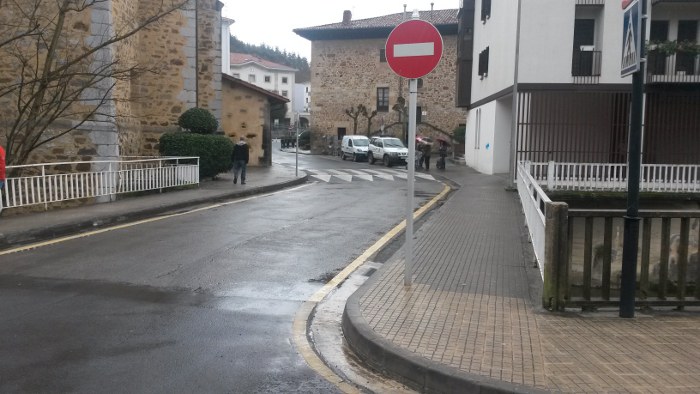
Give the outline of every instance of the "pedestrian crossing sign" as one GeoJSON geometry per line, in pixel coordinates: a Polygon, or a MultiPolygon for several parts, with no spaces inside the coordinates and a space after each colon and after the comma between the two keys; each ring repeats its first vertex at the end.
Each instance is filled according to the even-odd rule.
{"type": "Polygon", "coordinates": [[[624,77],[632,74],[640,70],[640,65],[641,43],[642,39],[641,34],[641,16],[639,0],[635,0],[624,10],[623,29],[623,43],[621,65],[621,76],[624,77]]]}

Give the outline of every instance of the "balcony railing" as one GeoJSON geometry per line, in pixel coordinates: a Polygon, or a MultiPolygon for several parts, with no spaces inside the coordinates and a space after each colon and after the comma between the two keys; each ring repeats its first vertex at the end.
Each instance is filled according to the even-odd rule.
{"type": "Polygon", "coordinates": [[[588,51],[574,50],[572,58],[572,75],[574,78],[574,83],[582,83],[587,84],[598,83],[601,72],[601,67],[602,51],[588,51]]]}
{"type": "MultiPolygon", "coordinates": [[[[553,179],[559,182],[565,180],[588,185],[578,190],[608,190],[611,185],[614,189],[626,176],[625,169],[616,165],[579,163],[539,163],[519,162],[518,167],[518,190],[533,247],[543,279],[542,307],[558,310],[574,307],[582,308],[615,306],[619,303],[622,251],[624,247],[624,210],[599,209],[595,210],[570,209],[565,202],[552,202],[540,185],[553,179]],[[562,164],[567,166],[557,169],[562,164]]],[[[698,247],[700,236],[700,210],[655,210],[640,210],[639,215],[643,220],[640,231],[636,301],[641,306],[673,306],[700,305],[700,251],[698,247]]],[[[643,190],[647,180],[665,178],[667,185],[677,184],[680,176],[684,184],[693,179],[698,186],[697,169],[667,168],[656,174],[643,166],[641,185],[643,190]]],[[[689,189],[672,186],[669,190],[684,191],[689,189]]]]}
{"type": "MultiPolygon", "coordinates": [[[[610,163],[564,163],[551,161],[546,163],[525,162],[524,164],[528,172],[539,185],[551,191],[615,191],[622,192],[627,190],[628,173],[626,164],[610,163]]],[[[639,187],[641,192],[672,193],[700,193],[700,165],[641,164],[639,187]]]]}
{"type": "Polygon", "coordinates": [[[647,83],[695,83],[700,82],[700,55],[689,53],[680,52],[668,55],[656,50],[650,50],[647,55],[647,83]]]}
{"type": "Polygon", "coordinates": [[[605,0],[576,0],[576,5],[605,5],[605,0]]]}

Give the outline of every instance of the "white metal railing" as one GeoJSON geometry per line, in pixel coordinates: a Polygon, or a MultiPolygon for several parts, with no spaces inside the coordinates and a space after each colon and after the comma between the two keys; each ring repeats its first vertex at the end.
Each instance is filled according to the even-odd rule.
{"type": "Polygon", "coordinates": [[[518,163],[517,187],[531,240],[538,263],[541,275],[543,275],[543,268],[545,253],[545,226],[546,204],[552,202],[538,184],[536,179],[530,173],[531,163],[527,162],[518,163]]]}
{"type": "Polygon", "coordinates": [[[18,176],[8,177],[0,198],[0,209],[42,204],[47,208],[50,203],[87,198],[95,198],[109,196],[113,197],[117,194],[146,191],[195,184],[199,184],[199,157],[161,157],[159,158],[68,162],[7,166],[8,175],[18,171],[18,176]]]}
{"type": "Polygon", "coordinates": [[[647,83],[696,83],[700,82],[700,55],[682,52],[670,54],[665,54],[652,49],[647,56],[647,83]]]}
{"type": "MultiPolygon", "coordinates": [[[[540,163],[526,162],[526,170],[539,184],[550,190],[596,191],[625,191],[627,187],[627,165],[610,163],[560,163],[556,162],[540,163]]],[[[696,193],[700,192],[700,165],[642,164],[640,174],[640,191],[649,192],[655,192],[696,193]]]]}

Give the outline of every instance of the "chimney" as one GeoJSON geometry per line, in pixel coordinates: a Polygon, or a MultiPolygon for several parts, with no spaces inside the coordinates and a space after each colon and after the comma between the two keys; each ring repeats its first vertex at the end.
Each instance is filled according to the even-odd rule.
{"type": "Polygon", "coordinates": [[[352,17],[352,14],[350,10],[345,10],[343,13],[343,19],[342,23],[345,25],[349,25],[351,21],[352,17]]]}

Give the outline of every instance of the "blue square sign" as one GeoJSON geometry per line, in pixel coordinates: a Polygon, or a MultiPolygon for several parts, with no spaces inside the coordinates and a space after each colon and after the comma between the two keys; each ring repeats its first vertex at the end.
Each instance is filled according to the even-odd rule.
{"type": "Polygon", "coordinates": [[[623,42],[621,64],[621,76],[624,77],[632,74],[640,70],[641,41],[642,43],[641,30],[641,14],[639,1],[635,0],[624,10],[623,29],[623,42]]]}

